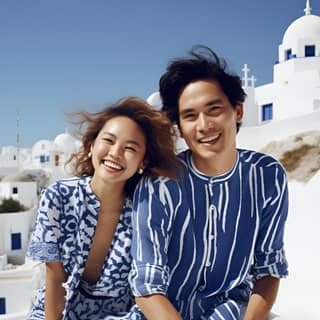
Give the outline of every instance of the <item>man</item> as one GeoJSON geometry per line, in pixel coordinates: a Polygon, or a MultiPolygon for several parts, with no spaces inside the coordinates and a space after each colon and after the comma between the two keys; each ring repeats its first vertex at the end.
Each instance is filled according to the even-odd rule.
{"type": "Polygon", "coordinates": [[[189,148],[179,155],[183,168],[177,181],[168,179],[144,180],[136,191],[135,200],[132,253],[134,260],[131,283],[137,304],[147,319],[183,319],[187,320],[206,319],[267,319],[277,294],[280,278],[287,276],[287,265],[283,245],[284,227],[288,209],[287,181],[283,167],[274,159],[261,153],[236,148],[236,135],[241,123],[245,94],[242,88],[240,78],[227,72],[225,62],[207,47],[196,47],[189,58],[179,59],[170,63],[165,74],[160,78],[160,94],[163,104],[163,110],[178,127],[189,148]]]}

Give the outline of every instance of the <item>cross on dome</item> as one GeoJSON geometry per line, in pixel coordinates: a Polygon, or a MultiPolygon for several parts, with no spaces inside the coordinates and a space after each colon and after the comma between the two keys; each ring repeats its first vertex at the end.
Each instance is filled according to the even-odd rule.
{"type": "Polygon", "coordinates": [[[250,78],[251,84],[252,85],[250,86],[255,87],[255,83],[257,79],[256,79],[252,74],[250,78]]]}
{"type": "Polygon", "coordinates": [[[242,68],[242,70],[244,73],[244,77],[241,79],[244,80],[244,87],[248,87],[249,76],[248,78],[248,76],[250,69],[249,69],[247,64],[244,64],[244,68],[242,68]]]}
{"type": "Polygon", "coordinates": [[[308,0],[306,0],[306,8],[304,9],[305,15],[310,15],[311,13],[311,9],[312,9],[310,5],[310,1],[308,0]]]}

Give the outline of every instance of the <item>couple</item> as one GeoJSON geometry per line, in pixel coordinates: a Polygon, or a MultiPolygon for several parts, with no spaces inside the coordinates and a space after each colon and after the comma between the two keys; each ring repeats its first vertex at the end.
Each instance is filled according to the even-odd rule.
{"type": "Polygon", "coordinates": [[[280,278],[287,276],[287,265],[283,245],[284,227],[288,209],[288,200],[286,176],[283,168],[275,159],[263,154],[236,148],[236,135],[241,123],[245,96],[240,78],[227,72],[225,63],[208,48],[198,47],[191,52],[191,57],[171,61],[160,81],[160,94],[163,104],[162,113],[154,110],[138,98],[125,98],[115,105],[95,114],[81,113],[82,119],[79,124],[87,124],[87,129],[82,138],[83,147],[73,159],[77,177],[57,182],[44,191],[41,198],[38,215],[28,254],[32,258],[46,263],[46,287],[40,290],[28,319],[159,319],[163,320],[238,319],[267,319],[277,294],[280,278]],[[171,123],[176,123],[189,148],[175,158],[171,123]]]}

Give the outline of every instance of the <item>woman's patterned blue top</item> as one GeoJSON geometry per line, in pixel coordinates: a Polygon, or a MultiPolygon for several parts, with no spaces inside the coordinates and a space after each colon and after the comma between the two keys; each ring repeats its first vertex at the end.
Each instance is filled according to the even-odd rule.
{"type": "Polygon", "coordinates": [[[247,150],[238,150],[236,163],[230,171],[220,176],[212,177],[204,175],[195,168],[190,151],[186,151],[180,155],[183,166],[183,177],[176,181],[165,178],[154,180],[145,178],[139,185],[134,198],[132,251],[133,261],[132,272],[129,277],[135,295],[142,296],[158,293],[167,295],[170,300],[185,320],[216,319],[240,319],[240,310],[248,301],[252,287],[252,281],[267,275],[282,277],[287,276],[287,263],[284,251],[283,237],[288,208],[287,179],[283,168],[273,157],[247,150]]]}
{"type": "MultiPolygon", "coordinates": [[[[66,291],[64,315],[64,319],[102,319],[107,316],[120,316],[126,313],[133,303],[131,292],[128,282],[128,275],[131,263],[130,251],[132,231],[131,221],[132,207],[132,201],[126,199],[112,243],[101,271],[100,278],[95,285],[90,285],[81,279],[93,238],[98,218],[100,203],[91,189],[90,185],[91,177],[76,177],[58,181],[42,192],[36,222],[27,253],[28,257],[40,262],[59,261],[63,264],[68,279],[63,285],[66,291]]],[[[45,287],[40,289],[35,299],[33,307],[28,319],[44,319],[44,305],[45,287]]]]}

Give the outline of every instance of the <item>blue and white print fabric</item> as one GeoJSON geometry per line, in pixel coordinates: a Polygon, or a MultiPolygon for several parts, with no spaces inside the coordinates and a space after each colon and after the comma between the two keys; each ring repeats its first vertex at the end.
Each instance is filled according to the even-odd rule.
{"type": "MultiPolygon", "coordinates": [[[[126,198],[113,240],[100,275],[100,279],[94,285],[90,285],[81,279],[93,238],[98,219],[100,203],[91,189],[90,185],[91,177],[77,177],[58,181],[43,191],[40,201],[37,218],[28,249],[27,255],[34,260],[43,262],[60,261],[63,265],[68,279],[63,285],[66,291],[64,315],[64,319],[101,319],[109,315],[122,315],[127,313],[133,303],[133,299],[128,281],[128,276],[131,264],[131,258],[130,251],[132,231],[131,219],[132,211],[132,201],[126,198]]],[[[41,288],[39,291],[28,319],[44,319],[44,306],[45,288],[41,288]]]]}
{"type": "Polygon", "coordinates": [[[287,216],[288,206],[287,179],[283,168],[273,157],[247,150],[238,150],[236,163],[230,171],[220,176],[212,177],[204,175],[196,169],[192,161],[191,152],[188,150],[180,154],[183,166],[183,176],[176,181],[164,177],[153,180],[145,178],[139,185],[134,197],[132,250],[133,267],[129,277],[134,295],[143,296],[158,292],[167,296],[185,320],[212,319],[240,319],[240,305],[246,304],[251,293],[253,281],[264,276],[285,277],[287,273],[287,262],[285,256],[283,239],[285,222],[287,216]]]}

